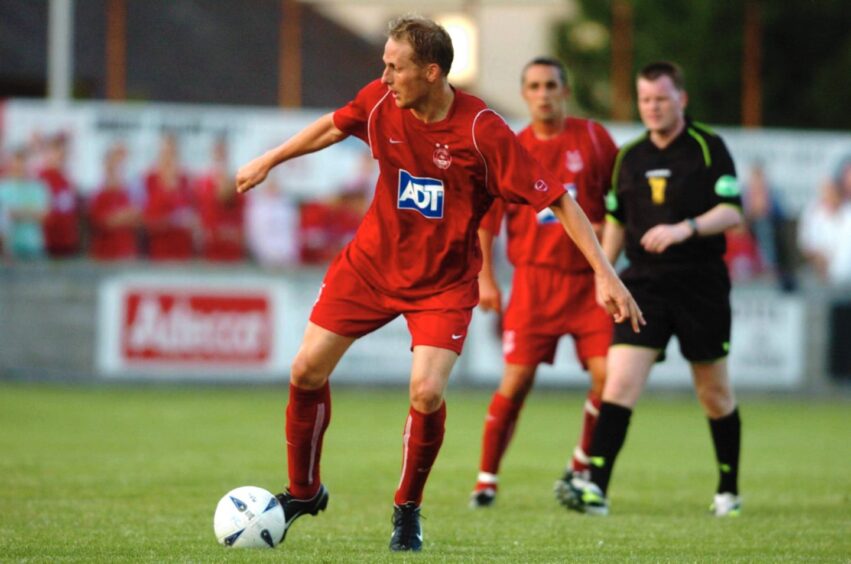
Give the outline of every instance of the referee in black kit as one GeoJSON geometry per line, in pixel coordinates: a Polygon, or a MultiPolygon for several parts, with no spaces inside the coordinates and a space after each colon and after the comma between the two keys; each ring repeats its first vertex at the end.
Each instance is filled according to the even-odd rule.
{"type": "Polygon", "coordinates": [[[627,325],[617,324],[607,359],[607,376],[600,413],[590,452],[590,479],[578,476],[567,482],[557,482],[556,496],[565,506],[582,512],[601,515],[608,514],[607,488],[615,460],[623,444],[632,412],[654,363],[662,360],[669,338],[676,334],[683,355],[690,363],[697,396],[707,415],[721,478],[710,509],[715,516],[737,516],[741,509],[738,480],[741,423],[727,368],[731,321],[729,274],[723,259],[725,248],[724,231],[742,223],[740,190],[732,160],[721,138],[708,127],[685,117],[687,96],[680,67],[668,62],[655,62],[643,68],[637,76],[638,110],[647,132],[621,149],[614,167],[612,189],[607,198],[607,216],[602,245],[610,261],[614,262],[624,247],[630,264],[620,275],[644,313],[647,323],[638,334],[627,325]]]}

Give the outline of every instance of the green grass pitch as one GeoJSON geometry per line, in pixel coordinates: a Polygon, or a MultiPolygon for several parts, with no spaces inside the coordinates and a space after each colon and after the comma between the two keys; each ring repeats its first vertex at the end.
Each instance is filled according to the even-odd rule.
{"type": "Polygon", "coordinates": [[[851,559],[851,424],[848,400],[743,397],[741,407],[744,427],[741,487],[746,502],[741,518],[718,520],[706,514],[716,479],[707,423],[692,397],[647,394],[639,404],[610,489],[611,516],[597,519],[568,512],[555,503],[551,489],[576,439],[583,396],[578,393],[537,390],[529,399],[501,475],[501,496],[492,509],[473,511],[466,507],[477,469],[481,425],[490,393],[450,389],[446,440],[431,477],[423,504],[425,548],[418,556],[388,552],[392,495],[399,477],[402,427],[408,408],[405,389],[336,389],[322,463],[323,479],[331,493],[328,511],[315,518],[306,516],[293,526],[285,544],[273,550],[231,550],[217,545],[212,530],[212,513],[218,499],[232,487],[254,484],[278,492],[285,483],[284,420],[285,387],[200,388],[184,387],[69,387],[0,383],[0,561],[206,562],[213,561],[372,562],[484,562],[645,561],[649,562],[812,561],[847,562],[851,559]]]}

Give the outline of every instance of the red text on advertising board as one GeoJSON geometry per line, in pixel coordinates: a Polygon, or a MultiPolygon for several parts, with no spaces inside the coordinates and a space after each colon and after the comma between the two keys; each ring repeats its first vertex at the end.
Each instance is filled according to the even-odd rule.
{"type": "Polygon", "coordinates": [[[256,363],[268,361],[271,353],[272,317],[271,305],[268,296],[256,293],[224,294],[183,291],[131,291],[124,295],[124,317],[122,325],[122,353],[127,361],[172,362],[190,363],[197,362],[256,363]]]}

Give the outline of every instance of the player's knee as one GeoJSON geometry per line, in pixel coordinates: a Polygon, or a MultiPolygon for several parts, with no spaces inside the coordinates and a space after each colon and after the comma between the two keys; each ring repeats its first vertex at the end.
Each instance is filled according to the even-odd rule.
{"type": "Polygon", "coordinates": [[[716,382],[699,386],[697,393],[700,401],[703,406],[706,413],[709,417],[716,418],[721,417],[729,413],[735,405],[735,399],[729,387],[720,382],[716,382]]]}
{"type": "Polygon", "coordinates": [[[441,386],[431,381],[423,380],[412,384],[410,393],[411,405],[418,411],[422,413],[431,413],[439,409],[443,401],[443,390],[441,386]]]}
{"type": "Polygon", "coordinates": [[[605,372],[597,372],[592,370],[590,373],[590,395],[595,398],[598,399],[602,397],[606,381],[605,372]]]}
{"type": "Polygon", "coordinates": [[[640,383],[634,382],[631,378],[617,377],[610,377],[605,382],[603,389],[602,398],[604,401],[630,407],[635,404],[640,393],[640,383]]]}
{"type": "Polygon", "coordinates": [[[514,378],[505,378],[500,386],[499,391],[500,394],[516,403],[523,402],[531,390],[533,385],[533,379],[531,378],[526,379],[514,378]]]}
{"type": "Polygon", "coordinates": [[[309,360],[306,355],[301,354],[297,354],[292,363],[290,374],[290,382],[299,388],[314,389],[322,386],[328,378],[328,374],[317,365],[309,360]]]}
{"type": "Polygon", "coordinates": [[[507,365],[499,387],[499,393],[503,396],[517,403],[522,403],[528,395],[533,387],[536,370],[536,366],[516,365],[507,365]]]}

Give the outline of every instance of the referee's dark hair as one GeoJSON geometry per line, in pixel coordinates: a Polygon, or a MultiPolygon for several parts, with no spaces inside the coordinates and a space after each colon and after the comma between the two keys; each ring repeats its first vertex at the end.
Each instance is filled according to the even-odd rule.
{"type": "Polygon", "coordinates": [[[662,76],[668,76],[678,90],[685,90],[685,84],[684,75],[680,66],[675,63],[667,61],[656,61],[645,66],[638,72],[638,78],[642,78],[651,81],[655,80],[662,76]]]}
{"type": "Polygon", "coordinates": [[[568,86],[566,69],[563,63],[559,60],[553,57],[539,56],[528,62],[523,68],[521,74],[521,86],[525,81],[525,75],[528,68],[535,65],[551,66],[557,70],[559,78],[563,86],[568,86]]]}

